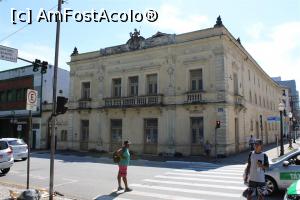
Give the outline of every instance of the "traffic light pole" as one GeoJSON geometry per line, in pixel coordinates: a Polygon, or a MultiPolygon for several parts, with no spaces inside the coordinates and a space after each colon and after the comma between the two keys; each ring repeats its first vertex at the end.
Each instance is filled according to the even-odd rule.
{"type": "MultiPolygon", "coordinates": [[[[57,79],[58,59],[59,53],[59,49],[60,29],[60,19],[57,20],[56,34],[55,53],[54,69],[53,82],[53,98],[52,113],[51,140],[51,146],[50,165],[50,174],[49,193],[49,200],[53,200],[53,196],[54,192],[53,190],[54,180],[54,164],[55,144],[55,132],[56,110],[56,95],[57,79]]],[[[61,10],[62,0],[58,0],[58,13],[61,13],[61,10]]]]}
{"type": "Polygon", "coordinates": [[[215,158],[217,161],[217,127],[215,127],[215,139],[214,137],[215,141],[215,158]]]}

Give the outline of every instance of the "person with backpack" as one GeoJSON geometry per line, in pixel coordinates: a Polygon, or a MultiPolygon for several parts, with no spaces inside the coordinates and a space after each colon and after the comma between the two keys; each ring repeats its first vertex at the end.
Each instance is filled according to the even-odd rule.
{"type": "MultiPolygon", "coordinates": [[[[121,177],[123,181],[125,186],[125,190],[123,191],[128,192],[132,191],[132,189],[128,187],[127,176],[127,168],[129,164],[130,160],[130,156],[129,147],[130,142],[128,141],[124,141],[123,146],[123,147],[118,150],[117,151],[116,153],[119,158],[119,162],[118,163],[119,169],[117,178],[118,182],[118,191],[122,190],[124,189],[121,185],[121,177]]],[[[114,159],[115,161],[115,158],[114,159]]]]}
{"type": "Polygon", "coordinates": [[[253,135],[251,135],[249,139],[249,147],[252,152],[254,149],[254,144],[255,138],[254,140],[253,135]]]}
{"type": "Polygon", "coordinates": [[[244,182],[248,182],[247,196],[247,200],[251,200],[253,192],[257,191],[258,198],[259,200],[263,200],[265,195],[267,195],[267,190],[265,180],[265,171],[269,166],[268,156],[262,150],[262,140],[258,139],[254,141],[254,151],[251,151],[248,158],[248,163],[245,172],[244,182]]]}

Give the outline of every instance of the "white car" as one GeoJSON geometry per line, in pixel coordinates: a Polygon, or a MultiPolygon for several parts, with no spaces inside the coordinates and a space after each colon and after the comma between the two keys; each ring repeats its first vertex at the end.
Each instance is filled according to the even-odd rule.
{"type": "Polygon", "coordinates": [[[28,145],[22,140],[24,139],[12,138],[3,138],[0,140],[5,141],[6,141],[11,148],[12,148],[13,152],[13,156],[14,160],[26,160],[28,157],[28,145]]]}
{"type": "Polygon", "coordinates": [[[300,179],[300,148],[292,150],[284,155],[274,159],[270,162],[270,166],[268,170],[266,170],[266,183],[269,190],[270,194],[274,193],[277,190],[284,190],[288,188],[291,184],[292,182],[300,179]]]}
{"type": "Polygon", "coordinates": [[[0,175],[4,175],[8,173],[10,170],[10,169],[14,162],[13,156],[13,152],[12,148],[8,145],[6,141],[2,141],[0,138],[0,175]]]}

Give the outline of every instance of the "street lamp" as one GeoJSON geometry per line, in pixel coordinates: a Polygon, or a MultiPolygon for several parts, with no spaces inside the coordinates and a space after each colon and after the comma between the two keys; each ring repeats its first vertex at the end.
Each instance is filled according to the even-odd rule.
{"type": "Polygon", "coordinates": [[[15,120],[15,111],[11,111],[12,119],[11,117],[10,122],[12,125],[12,132],[14,138],[15,128],[15,124],[18,122],[16,118],[15,120]]]}
{"type": "Polygon", "coordinates": [[[294,116],[292,121],[294,134],[293,143],[296,143],[296,131],[295,127],[296,123],[296,119],[294,116]]]}
{"type": "Polygon", "coordinates": [[[285,106],[281,101],[278,106],[278,110],[280,111],[280,156],[284,155],[284,151],[283,140],[283,125],[282,114],[284,110],[285,106]]]}
{"type": "Polygon", "coordinates": [[[292,127],[292,119],[293,115],[292,112],[290,112],[288,113],[289,121],[289,147],[292,148],[292,135],[291,131],[292,127]]]}

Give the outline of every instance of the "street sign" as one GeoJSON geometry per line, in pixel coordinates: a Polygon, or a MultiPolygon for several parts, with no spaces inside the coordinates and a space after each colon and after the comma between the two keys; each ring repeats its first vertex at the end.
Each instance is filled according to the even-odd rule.
{"type": "Polygon", "coordinates": [[[276,116],[270,116],[266,118],[268,119],[266,120],[271,121],[280,121],[280,117],[276,116]]]}
{"type": "Polygon", "coordinates": [[[17,62],[18,54],[18,50],[13,48],[8,47],[0,45],[0,60],[4,60],[12,62],[17,62]]]}
{"type": "Polygon", "coordinates": [[[27,92],[27,97],[26,110],[36,111],[37,109],[37,98],[38,92],[35,90],[28,89],[27,92]]]}

